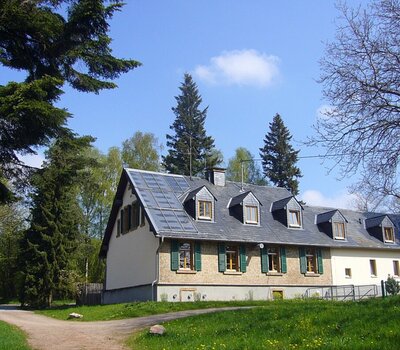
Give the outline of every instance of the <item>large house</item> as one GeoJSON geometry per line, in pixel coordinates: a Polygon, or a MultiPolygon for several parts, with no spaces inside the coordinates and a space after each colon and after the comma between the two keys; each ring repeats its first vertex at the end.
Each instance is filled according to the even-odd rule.
{"type": "Polygon", "coordinates": [[[207,179],[124,168],[117,190],[101,249],[100,255],[106,259],[106,274],[103,303],[110,303],[137,300],[156,300],[181,301],[196,300],[270,299],[278,297],[290,298],[302,295],[310,288],[340,285],[378,285],[390,275],[399,278],[400,246],[398,228],[399,216],[378,214],[302,205],[285,189],[226,181],[224,169],[213,169],[208,172],[207,179]]]}

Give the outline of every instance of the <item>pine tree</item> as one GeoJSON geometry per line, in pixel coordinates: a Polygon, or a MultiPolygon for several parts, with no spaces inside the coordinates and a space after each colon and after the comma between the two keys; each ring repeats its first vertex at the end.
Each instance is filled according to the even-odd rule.
{"type": "Polygon", "coordinates": [[[79,91],[99,93],[102,89],[109,89],[117,87],[112,80],[140,65],[138,61],[115,58],[110,47],[111,39],[108,34],[110,20],[115,12],[120,10],[123,5],[120,1],[90,0],[41,0],[29,1],[1,0],[0,5],[0,63],[6,67],[27,73],[24,82],[11,82],[6,85],[0,85],[0,203],[11,201],[13,197],[12,192],[7,185],[7,180],[13,179],[15,183],[22,183],[26,178],[26,171],[17,154],[35,154],[34,147],[48,145],[49,141],[58,136],[64,127],[69,115],[66,110],[54,106],[61,96],[63,84],[67,83],[79,91]]]}
{"type": "Polygon", "coordinates": [[[284,124],[282,118],[277,113],[270,124],[270,131],[265,136],[264,143],[264,147],[260,148],[260,155],[262,159],[263,169],[264,174],[274,185],[285,188],[292,192],[296,196],[299,192],[298,187],[299,185],[298,178],[302,177],[300,169],[296,166],[299,151],[294,150],[290,143],[292,137],[284,124]]]}
{"type": "Polygon", "coordinates": [[[20,268],[22,275],[20,298],[22,305],[40,308],[50,306],[55,293],[62,296],[70,289],[70,266],[73,261],[73,255],[76,249],[79,236],[79,229],[82,219],[82,213],[77,200],[77,193],[80,171],[87,166],[88,161],[85,155],[86,151],[93,139],[89,137],[75,137],[70,132],[55,141],[47,153],[47,159],[43,168],[35,174],[32,180],[34,187],[32,195],[31,223],[30,227],[25,233],[21,243],[20,268]]]}
{"type": "Polygon", "coordinates": [[[176,118],[170,129],[174,131],[174,135],[166,135],[168,151],[168,155],[163,158],[163,164],[168,172],[178,174],[182,174],[186,175],[202,173],[206,167],[212,167],[218,164],[222,161],[214,148],[214,141],[212,137],[206,135],[206,131],[204,126],[208,107],[202,110],[200,108],[202,100],[197,87],[190,74],[184,74],[184,81],[180,87],[181,94],[175,97],[178,106],[172,108],[176,118]]]}

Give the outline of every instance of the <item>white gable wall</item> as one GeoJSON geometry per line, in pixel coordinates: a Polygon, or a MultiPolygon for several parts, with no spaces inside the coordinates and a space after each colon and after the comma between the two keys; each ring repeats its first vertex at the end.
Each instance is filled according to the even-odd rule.
{"type": "Polygon", "coordinates": [[[120,210],[135,201],[136,197],[127,186],[123,198],[123,204],[120,209],[115,222],[107,253],[106,276],[106,290],[109,290],[150,284],[156,279],[156,267],[157,249],[160,242],[149,229],[149,224],[146,219],[145,226],[139,227],[117,237],[117,220],[120,219],[120,210]]]}
{"type": "Polygon", "coordinates": [[[386,280],[389,275],[393,276],[394,272],[393,265],[393,261],[396,260],[400,261],[400,251],[356,249],[345,249],[331,248],[332,270],[332,281],[333,285],[349,285],[347,284],[362,285],[373,284],[380,285],[381,280],[386,280]],[[370,263],[371,259],[376,260],[377,277],[371,276],[370,263]],[[345,275],[345,268],[351,268],[351,278],[347,278],[345,275]]]}

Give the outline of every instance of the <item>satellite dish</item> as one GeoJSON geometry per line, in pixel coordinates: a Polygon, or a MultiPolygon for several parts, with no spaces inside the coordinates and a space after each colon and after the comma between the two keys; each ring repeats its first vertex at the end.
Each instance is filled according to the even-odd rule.
{"type": "Polygon", "coordinates": [[[259,243],[258,246],[261,248],[259,249],[263,249],[264,248],[264,244],[263,243],[259,243]]]}

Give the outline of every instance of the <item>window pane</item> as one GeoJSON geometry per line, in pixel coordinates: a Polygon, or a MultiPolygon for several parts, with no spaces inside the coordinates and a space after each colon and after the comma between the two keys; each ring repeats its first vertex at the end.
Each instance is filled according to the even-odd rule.
{"type": "Polygon", "coordinates": [[[399,262],[398,260],[394,260],[393,262],[394,276],[399,276],[399,262]]]}
{"type": "Polygon", "coordinates": [[[258,223],[258,211],[256,206],[245,206],[245,219],[246,223],[258,223]]]}
{"type": "Polygon", "coordinates": [[[301,226],[300,219],[300,212],[295,210],[289,210],[289,226],[301,226]]]}
{"type": "Polygon", "coordinates": [[[192,245],[189,243],[184,242],[186,243],[180,243],[179,246],[179,268],[182,269],[192,269],[193,267],[192,260],[193,254],[192,245]]]}
{"type": "Polygon", "coordinates": [[[314,249],[309,248],[307,249],[306,250],[306,264],[307,272],[316,273],[317,271],[316,266],[316,257],[314,249]]]}
{"type": "Polygon", "coordinates": [[[198,204],[198,216],[199,218],[211,220],[212,218],[212,202],[208,201],[199,201],[198,204]]]}
{"type": "Polygon", "coordinates": [[[269,271],[276,272],[280,272],[279,254],[279,250],[275,247],[271,247],[269,248],[268,249],[268,255],[269,271]]]}
{"type": "Polygon", "coordinates": [[[394,241],[393,228],[391,227],[384,227],[384,238],[385,242],[392,242],[394,241]]]}
{"type": "Polygon", "coordinates": [[[345,224],[341,222],[334,222],[333,225],[334,237],[336,238],[340,238],[344,239],[345,237],[345,224]]]}
{"type": "Polygon", "coordinates": [[[238,247],[236,246],[226,246],[226,261],[227,267],[226,265],[227,270],[234,270],[238,271],[239,268],[238,263],[238,247]]]}
{"type": "Polygon", "coordinates": [[[376,261],[377,260],[370,260],[370,270],[371,276],[377,276],[376,261]]]}

